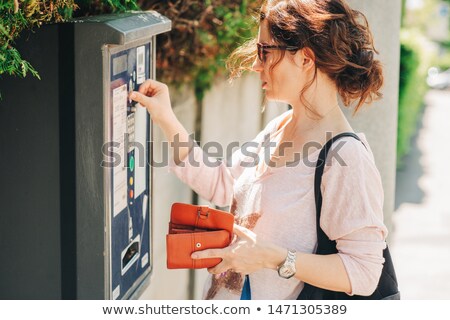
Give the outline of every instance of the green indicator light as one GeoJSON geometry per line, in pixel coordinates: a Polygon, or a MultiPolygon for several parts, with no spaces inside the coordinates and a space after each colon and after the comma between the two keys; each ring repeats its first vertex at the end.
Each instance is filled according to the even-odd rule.
{"type": "Polygon", "coordinates": [[[129,162],[129,166],[131,171],[135,170],[134,169],[135,161],[134,163],[134,158],[135,157],[131,156],[129,162]]]}

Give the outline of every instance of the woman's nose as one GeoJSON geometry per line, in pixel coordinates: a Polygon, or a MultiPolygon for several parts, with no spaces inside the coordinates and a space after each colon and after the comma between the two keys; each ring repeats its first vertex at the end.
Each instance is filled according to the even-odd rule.
{"type": "Polygon", "coordinates": [[[263,66],[261,62],[258,57],[256,57],[252,65],[252,70],[256,72],[260,72],[263,71],[263,66]]]}

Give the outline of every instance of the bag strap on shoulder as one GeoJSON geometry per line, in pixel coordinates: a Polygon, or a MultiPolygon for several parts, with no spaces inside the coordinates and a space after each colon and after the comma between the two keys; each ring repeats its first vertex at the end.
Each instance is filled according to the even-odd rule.
{"type": "Polygon", "coordinates": [[[338,140],[344,137],[352,137],[356,139],[362,143],[367,148],[361,140],[355,133],[350,132],[346,132],[337,135],[329,140],[325,144],[320,151],[316,166],[315,173],[314,188],[316,211],[316,226],[318,242],[318,245],[316,253],[321,254],[329,254],[337,252],[336,246],[336,242],[329,239],[320,226],[320,222],[322,203],[321,183],[326,161],[327,156],[330,150],[333,143],[338,140]]]}
{"type": "MultiPolygon", "coordinates": [[[[341,292],[332,291],[316,287],[307,283],[304,286],[297,299],[301,300],[322,299],[320,300],[351,299],[357,300],[364,299],[391,299],[396,300],[400,299],[400,295],[396,276],[393,263],[387,246],[383,251],[383,256],[385,260],[377,288],[371,296],[359,296],[357,295],[349,296],[345,293],[341,292]]],[[[356,134],[348,132],[337,135],[328,141],[323,147],[319,155],[316,167],[315,176],[315,184],[316,224],[318,243],[316,254],[330,254],[337,253],[336,241],[331,241],[320,227],[320,221],[322,202],[322,196],[320,188],[327,156],[332,144],[337,140],[343,137],[352,137],[360,141],[368,149],[356,134]]]]}

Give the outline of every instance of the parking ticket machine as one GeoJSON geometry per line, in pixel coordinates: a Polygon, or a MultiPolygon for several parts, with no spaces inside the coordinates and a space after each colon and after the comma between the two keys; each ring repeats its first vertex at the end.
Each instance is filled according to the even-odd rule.
{"type": "MultiPolygon", "coordinates": [[[[17,106],[5,106],[4,110],[10,110],[9,123],[17,116],[17,125],[22,131],[12,127],[8,135],[23,134],[23,143],[10,144],[2,142],[6,163],[24,160],[17,157],[16,149],[40,133],[45,127],[33,128],[37,122],[47,123],[49,129],[44,138],[29,145],[41,144],[41,152],[36,153],[37,165],[29,161],[28,165],[35,168],[21,178],[20,186],[26,185],[27,200],[35,203],[34,210],[21,201],[22,194],[15,192],[7,199],[2,199],[1,209],[14,214],[1,227],[6,239],[13,239],[29,227],[31,235],[25,234],[18,241],[12,240],[5,245],[20,261],[27,261],[28,265],[17,263],[17,268],[5,266],[2,298],[16,298],[125,299],[135,297],[148,283],[152,266],[151,221],[151,120],[146,109],[128,99],[129,92],[136,90],[147,78],[155,78],[156,35],[171,30],[171,20],[155,12],[135,12],[123,14],[87,17],[66,24],[51,26],[45,30],[53,39],[41,47],[43,51],[54,45],[58,51],[55,62],[50,55],[37,66],[43,76],[47,62],[50,74],[29,88],[33,99],[26,102],[26,97],[13,98],[17,106]],[[31,113],[38,108],[42,111],[29,124],[21,123],[28,107],[31,113]],[[31,275],[22,283],[6,279],[25,276],[43,269],[47,279],[31,275]],[[44,241],[37,243],[33,234],[36,230],[44,241]],[[36,172],[43,172],[45,179],[33,177],[36,172]],[[38,163],[55,163],[47,168],[38,163]],[[51,144],[56,135],[58,140],[51,144]],[[33,250],[23,249],[32,246],[33,250]]],[[[2,187],[17,190],[19,182],[4,169],[5,177],[2,187]]],[[[5,82],[1,89],[6,93],[4,103],[8,102],[10,90],[15,90],[20,86],[5,82]]],[[[45,40],[39,39],[33,43],[35,52],[45,40]]]]}
{"type": "MultiPolygon", "coordinates": [[[[92,146],[95,152],[101,151],[102,161],[89,163],[94,167],[77,168],[77,180],[79,184],[77,202],[77,216],[89,221],[92,201],[99,199],[95,196],[95,191],[85,187],[91,183],[93,177],[102,178],[103,186],[103,223],[97,223],[104,226],[102,243],[103,261],[98,266],[104,268],[104,299],[119,299],[128,298],[143,282],[150,272],[152,263],[151,240],[151,171],[149,166],[151,155],[149,145],[151,132],[149,114],[145,108],[131,101],[128,96],[131,91],[137,90],[146,79],[155,77],[155,38],[157,34],[170,30],[170,20],[154,12],[147,12],[113,16],[93,17],[74,22],[76,39],[82,44],[86,42],[85,51],[79,50],[75,51],[75,60],[82,64],[89,60],[89,52],[95,52],[102,57],[102,65],[91,66],[80,76],[81,88],[77,89],[81,95],[95,85],[88,75],[88,71],[101,70],[102,80],[97,82],[99,91],[103,92],[102,99],[103,109],[93,118],[91,111],[92,106],[87,101],[77,106],[80,118],[76,120],[78,137],[77,146],[77,163],[85,163],[84,159],[91,155],[92,150],[85,150],[86,146],[92,146]],[[88,121],[92,127],[103,124],[102,146],[91,144],[92,134],[86,125],[88,121]],[[95,37],[96,32],[100,32],[103,36],[95,37]]],[[[92,261],[88,242],[79,256],[83,261],[92,261]]],[[[84,233],[83,229],[76,231],[81,239],[84,233]]],[[[85,280],[90,281],[91,275],[86,273],[85,280]]]]}

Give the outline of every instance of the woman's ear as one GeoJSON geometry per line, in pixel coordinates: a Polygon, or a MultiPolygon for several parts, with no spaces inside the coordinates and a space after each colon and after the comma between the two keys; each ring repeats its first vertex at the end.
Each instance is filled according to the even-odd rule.
{"type": "Polygon", "coordinates": [[[304,47],[306,48],[301,49],[302,62],[301,66],[307,69],[313,68],[315,64],[315,55],[313,51],[313,50],[308,47],[304,47]]]}

